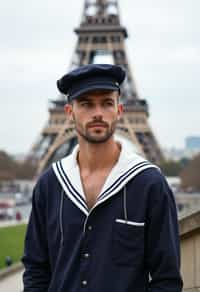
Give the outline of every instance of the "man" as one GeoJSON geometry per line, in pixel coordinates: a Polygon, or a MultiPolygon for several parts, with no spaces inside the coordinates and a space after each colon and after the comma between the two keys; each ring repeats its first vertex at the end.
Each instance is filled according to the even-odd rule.
{"type": "Polygon", "coordinates": [[[83,66],[67,74],[60,79],[57,84],[60,91],[68,96],[68,102],[65,106],[65,111],[69,118],[74,122],[77,133],[78,143],[72,154],[53,164],[39,179],[34,189],[32,203],[32,210],[26,236],[24,256],[22,260],[26,269],[23,276],[24,286],[24,292],[78,292],[82,291],[93,292],[180,292],[182,288],[182,279],[180,273],[180,253],[176,207],[173,195],[159,169],[143,158],[129,151],[124,143],[116,141],[113,135],[115,131],[117,122],[121,116],[124,107],[119,103],[120,87],[125,78],[125,73],[120,66],[100,65],[83,66]]]}

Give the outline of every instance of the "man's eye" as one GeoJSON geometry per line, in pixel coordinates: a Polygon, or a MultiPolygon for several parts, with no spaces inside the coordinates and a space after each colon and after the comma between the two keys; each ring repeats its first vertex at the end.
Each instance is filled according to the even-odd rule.
{"type": "Polygon", "coordinates": [[[105,104],[105,105],[112,106],[113,104],[113,102],[111,101],[107,101],[105,104]]]}
{"type": "Polygon", "coordinates": [[[88,102],[83,102],[82,101],[81,106],[89,106],[91,104],[88,102]]]}

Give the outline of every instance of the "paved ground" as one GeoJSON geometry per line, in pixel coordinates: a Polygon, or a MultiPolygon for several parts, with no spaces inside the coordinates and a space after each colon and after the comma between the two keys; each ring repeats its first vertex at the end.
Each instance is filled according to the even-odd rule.
{"type": "Polygon", "coordinates": [[[17,272],[17,273],[5,278],[6,279],[0,280],[0,291],[5,292],[21,292],[23,291],[22,276],[23,271],[19,271],[21,272],[17,272]]]}

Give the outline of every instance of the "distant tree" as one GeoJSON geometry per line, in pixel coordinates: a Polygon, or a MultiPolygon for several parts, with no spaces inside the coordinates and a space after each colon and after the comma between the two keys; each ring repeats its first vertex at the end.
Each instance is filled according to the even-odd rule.
{"type": "Polygon", "coordinates": [[[6,181],[10,180],[8,181],[15,179],[15,176],[13,172],[11,171],[4,170],[0,169],[0,182],[2,181],[6,181]]]}
{"type": "Polygon", "coordinates": [[[186,158],[188,157],[184,157],[180,159],[180,163],[182,164],[183,168],[187,166],[191,160],[192,159],[186,158]]]}
{"type": "Polygon", "coordinates": [[[17,163],[13,160],[13,158],[4,151],[0,151],[0,179],[3,180],[10,180],[15,178],[15,171],[17,167],[17,163]]]}
{"type": "Polygon", "coordinates": [[[0,151],[0,179],[1,181],[5,180],[22,179],[32,179],[34,176],[36,170],[36,166],[31,163],[31,162],[27,160],[23,162],[18,162],[13,159],[11,155],[8,154],[4,151],[0,151]]]}
{"type": "Polygon", "coordinates": [[[34,176],[36,172],[36,165],[34,165],[30,162],[32,161],[27,160],[22,163],[18,163],[18,166],[16,170],[16,178],[21,179],[32,179],[34,176]]]}
{"type": "Polygon", "coordinates": [[[198,191],[200,191],[200,154],[199,154],[193,158],[185,168],[181,171],[180,176],[182,180],[182,186],[183,188],[192,189],[198,191]]]}
{"type": "Polygon", "coordinates": [[[180,161],[169,160],[166,160],[162,161],[160,165],[159,165],[161,169],[166,176],[179,176],[180,173],[183,168],[183,163],[180,161]]]}

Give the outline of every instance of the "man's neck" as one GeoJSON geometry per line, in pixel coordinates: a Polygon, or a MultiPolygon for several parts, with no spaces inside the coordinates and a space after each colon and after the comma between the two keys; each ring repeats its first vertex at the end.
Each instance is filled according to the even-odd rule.
{"type": "Polygon", "coordinates": [[[109,169],[113,167],[117,161],[119,157],[121,149],[121,146],[115,141],[110,139],[105,143],[95,144],[87,143],[79,141],[80,148],[79,149],[78,158],[78,162],[80,169],[87,169],[89,173],[90,172],[107,169],[109,169]]]}

